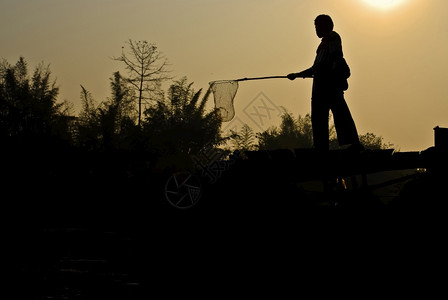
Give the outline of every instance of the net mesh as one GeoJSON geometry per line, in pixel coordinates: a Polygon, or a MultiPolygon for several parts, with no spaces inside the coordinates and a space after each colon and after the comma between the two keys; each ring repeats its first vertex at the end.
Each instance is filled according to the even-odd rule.
{"type": "Polygon", "coordinates": [[[221,116],[223,122],[227,122],[233,119],[235,114],[233,102],[235,96],[238,89],[238,81],[234,80],[228,80],[224,81],[215,81],[210,83],[210,87],[213,93],[214,97],[215,108],[218,109],[221,116]]]}

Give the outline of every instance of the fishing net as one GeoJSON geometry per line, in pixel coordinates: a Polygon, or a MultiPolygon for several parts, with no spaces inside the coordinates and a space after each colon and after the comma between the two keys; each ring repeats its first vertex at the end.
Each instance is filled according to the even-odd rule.
{"type": "Polygon", "coordinates": [[[233,102],[238,89],[238,81],[234,80],[224,80],[222,81],[215,81],[210,83],[210,88],[213,93],[214,97],[215,108],[217,108],[221,117],[223,122],[227,122],[233,119],[235,112],[233,102]]]}
{"type": "Polygon", "coordinates": [[[287,78],[287,76],[268,76],[266,77],[243,78],[234,80],[223,80],[210,82],[210,88],[213,93],[214,97],[215,107],[219,112],[221,116],[223,122],[227,122],[233,119],[235,112],[233,102],[238,89],[238,81],[257,80],[263,79],[282,78],[287,78]]]}

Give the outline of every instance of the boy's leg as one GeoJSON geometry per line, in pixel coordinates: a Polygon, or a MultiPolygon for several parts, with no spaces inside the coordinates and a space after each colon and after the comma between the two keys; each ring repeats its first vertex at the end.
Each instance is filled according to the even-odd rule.
{"type": "Polygon", "coordinates": [[[313,136],[314,149],[325,151],[329,150],[329,131],[328,124],[329,112],[329,108],[327,102],[322,98],[313,98],[311,102],[311,116],[313,136]]]}
{"type": "Polygon", "coordinates": [[[343,92],[339,95],[335,96],[331,104],[331,110],[332,110],[335,127],[337,134],[338,140],[340,145],[346,145],[348,144],[357,145],[360,143],[356,126],[344,97],[343,92]]]}

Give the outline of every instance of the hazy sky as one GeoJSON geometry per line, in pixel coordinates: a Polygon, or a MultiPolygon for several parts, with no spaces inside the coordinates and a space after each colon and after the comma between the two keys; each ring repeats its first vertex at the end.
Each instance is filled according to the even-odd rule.
{"type": "MultiPolygon", "coordinates": [[[[80,83],[86,87],[98,102],[110,96],[109,79],[116,70],[125,73],[123,66],[110,58],[120,55],[122,47],[128,39],[143,40],[156,44],[170,62],[173,76],[178,79],[186,75],[196,90],[207,89],[209,81],[286,74],[300,71],[312,65],[319,40],[315,35],[313,20],[320,13],[330,14],[335,24],[335,29],[342,37],[344,54],[352,71],[346,98],[360,133],[372,132],[383,137],[385,142],[393,143],[402,151],[423,150],[433,145],[433,130],[434,126],[448,127],[448,17],[448,1],[443,0],[27,0],[0,0],[0,56],[14,64],[20,56],[24,56],[32,68],[41,61],[49,65],[60,87],[60,99],[74,103],[75,114],[79,108],[80,83]]],[[[278,117],[259,123],[251,112],[263,102],[272,108],[276,116],[282,106],[296,116],[310,113],[311,80],[270,79],[266,80],[241,82],[235,101],[236,115],[234,121],[248,124],[257,131],[278,123],[278,117]]]]}

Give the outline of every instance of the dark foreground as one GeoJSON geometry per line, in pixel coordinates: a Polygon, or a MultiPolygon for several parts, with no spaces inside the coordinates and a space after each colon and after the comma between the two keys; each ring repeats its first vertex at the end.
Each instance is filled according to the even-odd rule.
{"type": "Polygon", "coordinates": [[[46,172],[36,164],[25,173],[17,172],[5,176],[2,203],[5,254],[3,258],[8,267],[6,286],[11,293],[10,299],[129,299],[172,298],[176,295],[209,297],[264,294],[270,292],[280,293],[274,286],[274,281],[281,281],[285,292],[291,287],[297,296],[304,290],[295,288],[303,275],[310,281],[327,282],[339,277],[350,278],[380,270],[383,279],[392,274],[414,274],[418,268],[427,269],[437,264],[443,242],[444,206],[446,176],[441,172],[432,170],[406,184],[399,196],[386,204],[380,201],[368,187],[346,190],[335,188],[312,194],[285,183],[289,168],[275,169],[259,164],[225,170],[217,181],[203,180],[201,173],[196,175],[202,182],[200,199],[195,205],[188,209],[177,209],[167,201],[167,182],[173,174],[153,174],[117,172],[107,168],[100,168],[83,172],[74,166],[59,166],[51,170],[71,169],[77,172],[46,172]]]}

